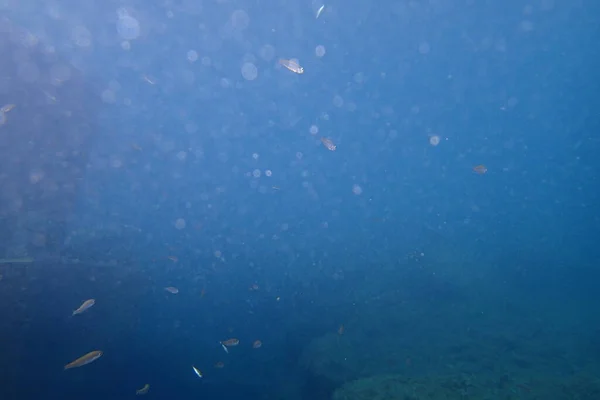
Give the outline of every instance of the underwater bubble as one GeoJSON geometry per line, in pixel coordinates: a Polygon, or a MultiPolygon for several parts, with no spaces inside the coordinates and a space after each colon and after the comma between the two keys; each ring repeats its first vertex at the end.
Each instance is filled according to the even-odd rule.
{"type": "Polygon", "coordinates": [[[241,70],[242,74],[243,77],[247,80],[254,80],[257,78],[258,72],[257,68],[254,64],[250,62],[245,62],[247,63],[244,63],[241,70]]]}
{"type": "Polygon", "coordinates": [[[82,47],[90,47],[92,39],[92,35],[90,31],[84,26],[77,26],[73,28],[72,33],[73,40],[77,46],[82,47]]]}
{"type": "Polygon", "coordinates": [[[138,20],[128,15],[124,15],[119,18],[117,25],[117,32],[123,39],[130,40],[136,39],[140,34],[140,26],[138,20]]]}
{"type": "Polygon", "coordinates": [[[188,61],[193,62],[197,61],[199,56],[197,52],[193,50],[189,50],[187,53],[187,57],[188,61]]]}
{"type": "Polygon", "coordinates": [[[235,10],[232,14],[231,19],[232,25],[237,29],[245,29],[248,27],[250,19],[247,13],[243,10],[235,10]]]}
{"type": "Polygon", "coordinates": [[[102,101],[106,103],[114,103],[116,100],[116,94],[113,90],[107,89],[105,89],[101,94],[102,101]]]}
{"type": "Polygon", "coordinates": [[[268,44],[263,46],[262,46],[259,52],[260,57],[264,60],[267,61],[271,61],[275,56],[275,49],[272,45],[268,44]]]}
{"type": "Polygon", "coordinates": [[[344,102],[343,98],[341,96],[337,95],[335,95],[333,99],[333,105],[338,108],[343,106],[344,102]]]}

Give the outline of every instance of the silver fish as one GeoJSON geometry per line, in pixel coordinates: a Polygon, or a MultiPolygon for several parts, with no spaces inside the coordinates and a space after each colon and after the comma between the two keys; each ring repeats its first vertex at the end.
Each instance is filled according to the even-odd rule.
{"type": "Polygon", "coordinates": [[[279,59],[279,64],[283,66],[289,70],[297,74],[303,74],[304,72],[304,68],[299,65],[297,61],[293,60],[283,59],[279,59]]]}

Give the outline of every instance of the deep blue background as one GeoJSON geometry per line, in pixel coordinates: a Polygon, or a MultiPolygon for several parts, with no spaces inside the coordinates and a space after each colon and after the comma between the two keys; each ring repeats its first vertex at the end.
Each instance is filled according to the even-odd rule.
{"type": "MultiPolygon", "coordinates": [[[[487,293],[485,311],[493,315],[504,302],[530,316],[543,309],[555,317],[537,323],[570,333],[562,335],[573,370],[582,365],[597,367],[600,354],[598,309],[599,211],[598,179],[600,66],[597,46],[600,3],[589,1],[367,2],[329,2],[318,20],[314,15],[320,4],[305,2],[137,1],[123,2],[22,2],[4,5],[0,13],[26,29],[84,75],[92,96],[100,101],[88,161],[62,247],[63,262],[39,261],[28,265],[0,264],[2,311],[2,373],[12,382],[2,388],[8,398],[61,397],[126,399],[147,382],[154,398],[260,398],[292,379],[311,394],[310,373],[298,365],[298,358],[310,340],[364,315],[360,305],[396,293],[424,318],[439,304],[473,301],[472,293],[487,293]],[[94,348],[103,350],[105,356],[90,366],[63,373],[62,366],[94,348]],[[119,11],[139,21],[140,36],[128,42],[118,33],[119,11]],[[278,58],[298,58],[306,73],[298,76],[278,66],[278,58]],[[98,302],[88,313],[70,319],[70,312],[88,297],[98,302]],[[243,342],[227,356],[217,342],[233,336],[243,342]],[[338,146],[334,153],[324,149],[319,137],[330,137],[338,146]],[[259,74],[250,81],[241,72],[249,61],[259,74]],[[192,364],[207,372],[200,382],[191,371],[192,364]],[[175,285],[181,292],[173,297],[162,288],[175,285]],[[488,168],[483,176],[472,171],[480,163],[488,168]],[[250,348],[255,339],[264,341],[260,350],[250,348]],[[327,50],[322,58],[314,53],[320,44],[327,50]],[[213,369],[216,361],[226,361],[225,369],[213,369]],[[190,49],[198,53],[197,61],[187,59],[190,49]],[[185,229],[175,228],[179,217],[186,221],[185,229]],[[432,135],[441,138],[438,146],[430,145],[432,135]]],[[[548,369],[564,374],[566,362],[548,369]]]]}

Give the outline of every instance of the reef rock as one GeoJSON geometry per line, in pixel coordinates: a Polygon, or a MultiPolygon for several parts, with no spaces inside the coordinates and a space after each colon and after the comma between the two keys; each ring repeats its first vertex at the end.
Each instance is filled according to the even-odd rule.
{"type": "Polygon", "coordinates": [[[509,400],[545,399],[597,399],[600,394],[600,385],[594,383],[589,375],[581,374],[560,379],[553,375],[537,376],[526,381],[507,375],[484,373],[476,375],[456,373],[448,375],[431,375],[411,378],[400,375],[384,375],[356,380],[343,385],[334,392],[333,400],[465,400],[473,399],[482,400],[502,399],[509,400]]]}

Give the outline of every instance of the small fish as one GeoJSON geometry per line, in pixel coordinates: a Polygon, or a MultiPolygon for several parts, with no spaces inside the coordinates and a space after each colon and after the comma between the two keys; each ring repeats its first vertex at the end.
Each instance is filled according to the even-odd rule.
{"type": "Polygon", "coordinates": [[[142,75],[142,79],[151,85],[155,85],[156,81],[148,76],[146,75],[142,75]]]}
{"type": "Polygon", "coordinates": [[[80,367],[91,363],[99,358],[103,355],[103,352],[101,351],[96,350],[88,353],[66,365],[65,365],[64,369],[66,370],[68,369],[80,367]]]}
{"type": "Polygon", "coordinates": [[[178,262],[178,257],[176,256],[168,256],[167,258],[172,261],[174,262],[178,262]]]}
{"type": "Polygon", "coordinates": [[[325,138],[323,137],[320,139],[322,143],[327,149],[331,151],[335,151],[337,147],[329,138],[325,138]]]}
{"type": "Polygon", "coordinates": [[[225,346],[222,342],[218,342],[222,345],[221,346],[226,353],[229,353],[229,351],[226,345],[225,346]]]}
{"type": "Polygon", "coordinates": [[[338,329],[337,331],[338,335],[343,335],[345,331],[345,328],[343,324],[341,324],[338,329]]]}
{"type": "Polygon", "coordinates": [[[474,167],[473,166],[473,171],[478,174],[482,175],[486,173],[487,172],[487,168],[483,165],[478,165],[474,167]]]}
{"type": "Polygon", "coordinates": [[[220,361],[216,363],[215,363],[214,367],[218,369],[219,369],[223,368],[225,364],[221,361],[220,361]]]}
{"type": "Polygon", "coordinates": [[[262,347],[262,342],[259,340],[255,340],[257,341],[254,341],[252,346],[254,349],[258,349],[258,348],[262,347]]]}
{"type": "Polygon", "coordinates": [[[198,369],[194,366],[192,366],[193,370],[198,377],[200,378],[204,377],[203,376],[200,370],[198,369]]]}
{"type": "Polygon", "coordinates": [[[6,113],[7,113],[15,107],[15,105],[13,104],[7,104],[0,108],[0,125],[3,125],[7,120],[7,118],[6,113]]]}
{"type": "Polygon", "coordinates": [[[95,305],[95,299],[89,299],[85,301],[77,308],[77,309],[73,311],[72,316],[83,313],[84,312],[90,308],[95,305]]]}
{"type": "Polygon", "coordinates": [[[1,112],[6,113],[12,110],[15,106],[14,104],[7,104],[0,108],[0,110],[1,112]]]}
{"type": "Polygon", "coordinates": [[[293,60],[283,59],[279,59],[279,64],[291,71],[297,74],[303,74],[304,72],[304,68],[299,65],[297,61],[293,60]]]}
{"type": "Polygon", "coordinates": [[[231,338],[224,341],[221,341],[220,343],[225,346],[230,347],[239,345],[239,340],[236,338],[231,338]]]}
{"type": "Polygon", "coordinates": [[[57,98],[51,94],[46,91],[43,91],[43,92],[47,99],[48,103],[55,103],[57,102],[57,98]]]}
{"type": "Polygon", "coordinates": [[[316,19],[318,19],[321,14],[324,10],[325,9],[325,5],[323,4],[318,10],[316,14],[316,19]]]}
{"type": "Polygon", "coordinates": [[[179,292],[179,290],[177,288],[173,287],[169,286],[171,287],[165,287],[164,290],[172,294],[178,294],[179,292]]]}
{"type": "Polygon", "coordinates": [[[145,384],[143,388],[136,390],[136,395],[143,395],[147,393],[148,393],[150,386],[149,384],[145,384]]]}

